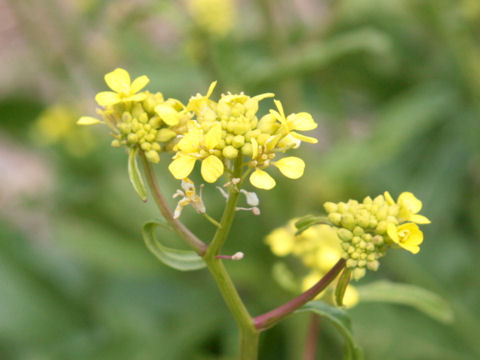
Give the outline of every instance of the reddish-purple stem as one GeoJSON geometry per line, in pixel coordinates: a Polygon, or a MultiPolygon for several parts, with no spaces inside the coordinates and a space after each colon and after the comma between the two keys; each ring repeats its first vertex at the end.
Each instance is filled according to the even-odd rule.
{"type": "Polygon", "coordinates": [[[281,319],[287,316],[308,302],[313,299],[331,283],[343,269],[345,265],[345,259],[340,259],[332,268],[328,273],[323,276],[315,285],[305,292],[286,303],[264,314],[258,316],[254,318],[254,324],[257,329],[261,331],[268,329],[281,319]]]}
{"type": "Polygon", "coordinates": [[[319,315],[315,314],[311,314],[308,329],[305,346],[304,356],[304,360],[315,360],[316,353],[318,340],[319,327],[320,319],[319,315]]]}

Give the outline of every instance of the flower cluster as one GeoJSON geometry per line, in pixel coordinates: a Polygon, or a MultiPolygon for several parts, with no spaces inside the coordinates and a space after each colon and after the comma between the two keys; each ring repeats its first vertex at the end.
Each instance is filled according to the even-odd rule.
{"type": "Polygon", "coordinates": [[[216,82],[211,84],[206,95],[196,94],[185,106],[177,99],[165,99],[161,93],[152,93],[142,90],[150,80],[145,76],[141,76],[132,81],[127,71],[119,68],[105,76],[105,81],[112,91],[104,91],[97,94],[96,101],[103,109],[98,111],[103,120],[87,116],[80,118],[78,124],[89,125],[104,122],[112,129],[114,138],[112,145],[118,147],[124,145],[131,149],[140,149],[150,162],[159,162],[159,151],[174,151],[174,157],[168,168],[176,179],[183,180],[191,174],[197,161],[201,162],[201,175],[206,182],[213,183],[226,172],[231,174],[235,163],[240,163],[243,176],[250,172],[250,181],[255,187],[268,190],[274,187],[276,182],[265,170],[272,165],[278,168],[282,174],[291,179],[297,179],[303,175],[305,165],[302,159],[290,156],[277,159],[278,154],[298,147],[302,141],[316,143],[316,139],[297,132],[316,129],[317,125],[310,114],[303,112],[286,116],[280,101],[274,100],[276,107],[259,119],[257,115],[260,100],[275,97],[271,92],[251,97],[242,93],[238,94],[222,94],[218,102],[211,99],[216,82]]]}
{"type": "Polygon", "coordinates": [[[294,180],[303,175],[305,164],[299,157],[287,157],[274,161],[278,152],[284,152],[290,149],[298,147],[302,141],[316,143],[316,139],[299,134],[295,130],[305,131],[314,129],[317,125],[309,113],[292,114],[286,117],[281,102],[274,100],[278,111],[272,110],[258,120],[257,114],[259,102],[264,99],[275,95],[268,93],[251,97],[244,94],[223,94],[217,103],[209,98],[216,83],[212,83],[205,97],[199,94],[191,98],[186,109],[194,114],[194,119],[187,124],[187,131],[175,147],[176,153],[169,169],[175,178],[182,179],[188,176],[192,171],[197,160],[201,162],[201,173],[204,180],[210,183],[214,182],[223,174],[230,163],[240,158],[247,157],[246,165],[252,172],[249,179],[253,186],[262,189],[271,189],[276,185],[275,180],[264,170],[271,165],[277,167],[283,175],[294,180]]]}
{"type": "MultiPolygon", "coordinates": [[[[274,230],[266,237],[265,241],[270,247],[272,252],[276,255],[282,257],[289,255],[293,255],[301,260],[304,265],[309,269],[309,272],[305,275],[301,281],[301,290],[305,291],[312,286],[328,272],[342,256],[342,250],[341,243],[337,236],[335,229],[327,225],[315,225],[309,228],[298,235],[295,235],[296,229],[294,225],[295,220],[291,220],[287,226],[281,227],[274,230]]],[[[354,286],[348,285],[344,298],[344,304],[348,307],[354,306],[358,301],[358,293],[354,286]]],[[[335,284],[318,296],[333,303],[333,291],[335,284]]]]}
{"type": "Polygon", "coordinates": [[[419,253],[419,246],[423,241],[423,234],[417,224],[427,224],[431,222],[425,217],[418,214],[422,207],[422,203],[412,193],[406,192],[402,193],[395,202],[389,193],[385,192],[374,199],[367,197],[360,204],[356,199],[338,203],[326,202],[324,207],[328,214],[328,218],[337,229],[337,234],[342,243],[343,257],[347,260],[346,264],[348,268],[352,269],[354,278],[358,279],[364,275],[367,269],[372,270],[377,270],[379,265],[378,259],[383,256],[389,247],[400,247],[409,251],[414,254],[419,253]]]}
{"type": "Polygon", "coordinates": [[[104,122],[112,129],[114,139],[111,145],[117,147],[124,145],[130,148],[140,147],[149,161],[156,163],[160,161],[159,152],[163,150],[168,150],[170,141],[174,139],[182,130],[188,118],[188,114],[184,106],[176,99],[165,99],[161,93],[151,93],[147,91],[140,91],[148,84],[149,79],[144,75],[137,78],[132,82],[129,74],[125,69],[118,68],[105,75],[105,81],[112,91],[104,91],[97,94],[95,98],[97,103],[104,108],[98,111],[104,121],[88,116],[81,117],[77,123],[81,125],[90,125],[104,122]]]}

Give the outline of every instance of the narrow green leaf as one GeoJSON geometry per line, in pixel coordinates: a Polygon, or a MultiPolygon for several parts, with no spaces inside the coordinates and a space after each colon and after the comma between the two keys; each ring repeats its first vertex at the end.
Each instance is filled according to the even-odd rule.
{"type": "Polygon", "coordinates": [[[335,296],[336,302],[338,306],[343,306],[343,300],[345,292],[350,280],[351,274],[351,269],[345,268],[341,275],[340,276],[336,286],[335,292],[335,296]]]}
{"type": "Polygon", "coordinates": [[[386,281],[380,281],[357,287],[359,294],[360,302],[381,302],[406,305],[410,306],[443,323],[451,323],[455,317],[449,304],[442,298],[438,295],[428,290],[417,286],[386,281]]]}
{"type": "Polygon", "coordinates": [[[332,225],[330,221],[324,216],[323,216],[306,215],[295,222],[295,226],[297,229],[297,233],[296,231],[295,235],[299,235],[310,227],[316,225],[321,224],[332,225]]]}
{"type": "Polygon", "coordinates": [[[321,300],[309,302],[295,312],[304,312],[306,311],[315,313],[328,320],[334,325],[344,338],[346,347],[345,359],[354,360],[359,360],[363,359],[363,353],[360,347],[355,342],[352,334],[351,325],[351,321],[346,311],[336,307],[331,306],[321,300]]]}
{"type": "Polygon", "coordinates": [[[168,229],[168,225],[155,221],[151,221],[144,224],[142,231],[143,238],[148,249],[163,263],[177,270],[184,271],[198,270],[206,267],[204,260],[199,255],[193,251],[175,249],[162,245],[155,235],[155,230],[157,226],[161,226],[168,229]]]}
{"type": "Polygon", "coordinates": [[[147,201],[147,194],[145,186],[140,172],[138,166],[137,162],[136,157],[138,150],[137,148],[130,150],[129,154],[128,165],[128,172],[130,181],[135,190],[141,199],[145,202],[147,201]]]}

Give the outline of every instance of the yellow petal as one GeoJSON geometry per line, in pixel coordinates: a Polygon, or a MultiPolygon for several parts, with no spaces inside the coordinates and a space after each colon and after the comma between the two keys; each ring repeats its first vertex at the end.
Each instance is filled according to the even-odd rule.
{"type": "Polygon", "coordinates": [[[410,192],[404,192],[399,196],[398,200],[398,204],[402,207],[405,207],[408,211],[414,214],[418,213],[421,210],[422,206],[422,202],[418,199],[410,192]]]}
{"type": "Polygon", "coordinates": [[[108,91],[104,91],[97,94],[95,97],[96,102],[101,106],[105,107],[108,106],[113,105],[121,101],[117,93],[112,92],[108,91]]]}
{"type": "Polygon", "coordinates": [[[295,243],[295,239],[292,233],[283,227],[276,229],[269,234],[265,239],[266,243],[270,246],[273,253],[278,256],[285,256],[291,253],[294,247],[295,243]]]}
{"type": "Polygon", "coordinates": [[[395,202],[392,197],[390,193],[387,191],[385,191],[384,194],[385,199],[388,205],[394,205],[395,203],[395,202]]]}
{"type": "Polygon", "coordinates": [[[318,125],[317,124],[313,119],[312,115],[308,113],[304,112],[299,113],[295,114],[290,114],[287,118],[287,120],[291,122],[291,128],[295,130],[306,131],[315,129],[318,125]]]}
{"type": "Polygon", "coordinates": [[[412,215],[411,215],[409,219],[407,219],[417,224],[430,224],[431,222],[428,218],[422,215],[416,214],[412,215]]]}
{"type": "Polygon", "coordinates": [[[280,100],[274,100],[274,102],[278,110],[277,116],[276,116],[278,120],[282,122],[282,124],[285,120],[285,116],[283,106],[280,100]]]}
{"type": "Polygon", "coordinates": [[[155,107],[155,111],[159,116],[167,125],[172,126],[177,125],[179,121],[179,119],[177,111],[171,107],[167,105],[162,104],[155,107]]]}
{"type": "Polygon", "coordinates": [[[83,116],[75,123],[78,125],[92,125],[102,123],[102,121],[93,117],[87,116],[83,116]]]}
{"type": "Polygon", "coordinates": [[[268,190],[272,189],[276,184],[275,180],[266,172],[262,170],[258,169],[257,169],[250,175],[249,179],[252,185],[258,188],[268,190]]]}
{"type": "Polygon", "coordinates": [[[147,76],[143,75],[141,76],[136,78],[132,83],[130,89],[130,93],[133,94],[137,93],[138,92],[144,88],[150,81],[150,80],[147,76]]]}
{"type": "Polygon", "coordinates": [[[210,85],[208,89],[207,93],[205,97],[208,98],[210,97],[213,92],[215,87],[216,87],[217,81],[213,81],[210,85]]]}
{"type": "Polygon", "coordinates": [[[303,160],[297,157],[285,157],[273,163],[280,171],[283,175],[291,179],[298,179],[304,174],[305,164],[303,160]]]}
{"type": "Polygon", "coordinates": [[[105,81],[110,88],[114,91],[118,93],[129,94],[130,90],[131,81],[129,73],[125,70],[121,68],[118,68],[113,71],[105,75],[105,81]]]}
{"type": "Polygon", "coordinates": [[[291,135],[297,139],[302,141],[314,144],[318,142],[319,141],[315,138],[307,136],[297,133],[293,131],[289,133],[291,135]]]}
{"type": "Polygon", "coordinates": [[[142,101],[146,99],[147,95],[145,92],[141,92],[141,93],[136,94],[126,97],[121,100],[126,101],[133,101],[138,102],[142,101]]]}
{"type": "Polygon", "coordinates": [[[196,158],[189,156],[181,156],[176,159],[172,161],[168,167],[170,171],[175,178],[180,180],[188,177],[192,171],[195,164],[196,158]]]}
{"type": "Polygon", "coordinates": [[[254,137],[251,138],[252,152],[252,159],[255,159],[258,155],[258,144],[254,137]]]}
{"type": "Polygon", "coordinates": [[[203,179],[209,183],[213,183],[223,174],[224,170],[224,166],[222,161],[217,157],[213,155],[210,155],[202,161],[201,172],[203,179]]]}
{"type": "Polygon", "coordinates": [[[397,231],[397,227],[394,224],[390,223],[389,223],[387,227],[387,233],[391,240],[394,242],[398,244],[399,243],[399,239],[397,231]]]}
{"type": "Polygon", "coordinates": [[[416,245],[408,244],[400,244],[401,247],[406,250],[412,253],[412,254],[416,254],[420,251],[420,247],[416,245]]]}
{"type": "Polygon", "coordinates": [[[221,125],[218,123],[213,126],[210,129],[204,137],[203,142],[207,149],[213,149],[221,142],[222,138],[222,132],[221,125]]]}

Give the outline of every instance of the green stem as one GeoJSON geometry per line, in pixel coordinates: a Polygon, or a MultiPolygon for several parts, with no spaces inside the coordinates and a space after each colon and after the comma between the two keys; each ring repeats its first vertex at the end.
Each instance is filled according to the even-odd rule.
{"type": "MultiPolygon", "coordinates": [[[[162,214],[175,231],[188,243],[194,248],[196,252],[203,256],[209,270],[212,275],[227,306],[232,314],[240,332],[240,339],[239,360],[257,360],[259,332],[254,325],[253,320],[241,299],[236,289],[221,260],[216,258],[223,245],[228,234],[235,215],[235,209],[239,195],[238,187],[232,184],[229,192],[229,196],[220,225],[211,243],[208,247],[184,226],[181,222],[174,218],[158,187],[156,178],[151,165],[142,152],[141,156],[146,179],[156,203],[162,214]]],[[[233,176],[240,179],[243,165],[241,157],[236,161],[233,176]]]]}
{"type": "MultiPolygon", "coordinates": [[[[211,243],[208,247],[207,253],[205,254],[205,258],[213,258],[219,254],[228,235],[236,213],[236,207],[240,193],[239,190],[241,182],[236,185],[231,184],[229,190],[227,203],[220,223],[221,227],[218,228],[211,243]]],[[[242,178],[242,171],[243,161],[242,156],[238,156],[236,159],[232,178],[242,178]]]]}
{"type": "MultiPolygon", "coordinates": [[[[233,316],[239,328],[240,336],[239,360],[253,360],[257,359],[258,353],[258,346],[259,332],[254,325],[253,320],[240,297],[237,291],[221,260],[216,257],[221,250],[225,241],[228,236],[236,211],[236,206],[239,198],[241,182],[236,185],[231,183],[227,203],[220,223],[221,227],[218,228],[211,243],[210,244],[204,257],[209,270],[216,282],[220,292],[226,304],[233,316]]],[[[233,174],[232,178],[241,178],[243,164],[243,160],[240,155],[235,162],[233,174]]]]}
{"type": "Polygon", "coordinates": [[[199,239],[180,221],[174,218],[172,213],[158,187],[156,178],[150,163],[146,158],[143,152],[141,152],[141,156],[143,167],[151,193],[160,211],[165,219],[175,231],[200,255],[202,256],[206,253],[207,245],[199,239]]]}

